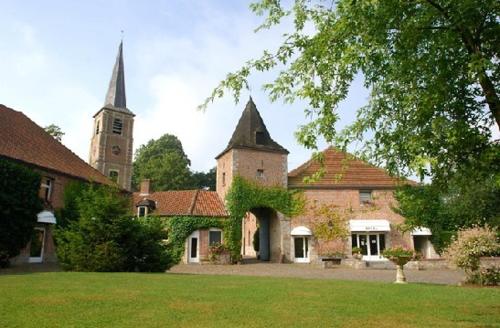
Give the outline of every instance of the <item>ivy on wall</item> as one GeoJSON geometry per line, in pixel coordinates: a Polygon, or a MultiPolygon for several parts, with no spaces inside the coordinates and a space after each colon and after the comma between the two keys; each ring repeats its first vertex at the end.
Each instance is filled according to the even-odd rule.
{"type": "Polygon", "coordinates": [[[165,218],[165,223],[168,230],[168,242],[170,255],[173,263],[179,263],[183,255],[185,242],[191,233],[199,229],[218,228],[223,229],[223,235],[226,236],[229,234],[228,229],[228,223],[229,219],[225,218],[180,216],[165,218]]]}
{"type": "Polygon", "coordinates": [[[305,198],[302,192],[290,190],[280,187],[264,187],[238,176],[233,179],[232,184],[226,196],[226,205],[230,214],[230,218],[227,222],[227,232],[225,242],[231,254],[231,258],[233,262],[239,261],[241,256],[242,223],[242,219],[248,211],[257,208],[271,208],[282,213],[288,217],[293,217],[302,213],[305,205],[305,198]]]}

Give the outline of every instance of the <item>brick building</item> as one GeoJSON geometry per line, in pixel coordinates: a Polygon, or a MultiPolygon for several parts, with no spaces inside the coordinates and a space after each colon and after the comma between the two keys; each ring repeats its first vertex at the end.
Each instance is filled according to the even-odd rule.
{"type": "MultiPolygon", "coordinates": [[[[188,190],[152,192],[150,189],[150,180],[142,180],[140,191],[133,193],[133,202],[137,216],[141,217],[149,215],[164,217],[192,217],[201,218],[205,217],[227,219],[228,215],[223,202],[216,192],[204,190],[188,190]]],[[[220,228],[214,227],[209,227],[202,229],[195,230],[186,240],[184,254],[182,259],[184,263],[199,263],[209,260],[209,245],[216,243],[224,243],[224,237],[223,232],[220,228]]]]}
{"type": "Polygon", "coordinates": [[[39,196],[43,199],[44,211],[38,214],[36,227],[33,234],[32,241],[22,250],[20,255],[13,259],[12,263],[41,262],[56,262],[56,257],[52,235],[53,227],[56,222],[54,211],[63,207],[63,196],[65,186],[72,181],[92,182],[107,185],[114,184],[99,172],[90,166],[21,112],[16,111],[0,104],[0,157],[26,166],[38,172],[42,177],[39,196]]]}
{"type": "Polygon", "coordinates": [[[396,227],[405,220],[391,209],[395,204],[393,193],[398,184],[414,182],[398,180],[388,175],[387,172],[333,148],[328,148],[323,152],[325,174],[321,179],[313,183],[304,183],[304,178],[320,170],[320,163],[310,160],[288,173],[287,160],[288,151],[272,139],[251,97],[246,106],[226,149],[217,158],[217,192],[223,200],[234,176],[240,176],[265,186],[278,186],[291,189],[299,189],[303,191],[307,201],[306,210],[302,215],[291,219],[271,208],[256,208],[247,213],[243,221],[242,255],[247,256],[254,256],[253,239],[255,231],[259,226],[259,253],[261,260],[280,261],[290,261],[302,263],[318,262],[323,256],[340,253],[350,256],[353,247],[362,248],[363,259],[367,261],[385,261],[381,253],[386,247],[401,246],[414,249],[422,253],[425,258],[433,258],[437,256],[429,240],[431,232],[425,228],[404,234],[396,227]],[[349,230],[349,235],[346,241],[339,240],[326,242],[320,241],[313,235],[314,227],[323,219],[320,208],[332,208],[344,218],[349,230]]]}

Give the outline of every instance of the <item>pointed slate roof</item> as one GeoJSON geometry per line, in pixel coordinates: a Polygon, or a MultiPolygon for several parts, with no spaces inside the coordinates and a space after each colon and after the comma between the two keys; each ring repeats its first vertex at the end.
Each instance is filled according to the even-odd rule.
{"type": "Polygon", "coordinates": [[[131,115],[135,115],[126,107],[125,74],[124,71],[123,48],[123,41],[121,41],[119,47],[118,52],[110,81],[103,108],[105,108],[120,112],[131,115]]]}
{"type": "Polygon", "coordinates": [[[250,98],[241,116],[234,132],[225,150],[218,155],[215,159],[219,158],[228,151],[234,148],[245,148],[278,153],[286,154],[290,153],[287,150],[272,139],[251,97],[250,98]]]}

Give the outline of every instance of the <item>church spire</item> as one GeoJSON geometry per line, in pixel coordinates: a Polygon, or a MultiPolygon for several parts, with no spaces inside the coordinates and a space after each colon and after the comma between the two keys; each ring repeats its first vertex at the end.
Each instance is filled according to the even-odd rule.
{"type": "Polygon", "coordinates": [[[112,106],[118,108],[126,109],[125,77],[124,76],[123,49],[123,41],[121,41],[119,47],[117,56],[106,96],[104,106],[112,106]]]}

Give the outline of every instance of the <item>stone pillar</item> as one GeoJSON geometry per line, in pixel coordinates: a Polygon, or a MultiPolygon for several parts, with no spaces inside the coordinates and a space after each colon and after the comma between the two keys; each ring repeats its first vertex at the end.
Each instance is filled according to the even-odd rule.
{"type": "Polygon", "coordinates": [[[280,225],[280,235],[281,257],[283,262],[287,262],[291,261],[291,249],[290,251],[291,243],[291,224],[290,219],[281,213],[277,213],[278,218],[280,225]]]}

